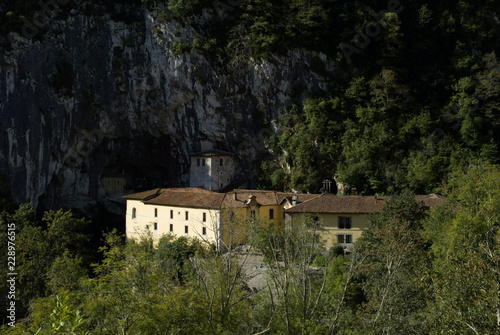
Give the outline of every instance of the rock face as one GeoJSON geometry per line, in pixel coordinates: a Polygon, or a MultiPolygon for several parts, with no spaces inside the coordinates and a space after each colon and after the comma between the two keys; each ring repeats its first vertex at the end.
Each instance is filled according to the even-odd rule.
{"type": "Polygon", "coordinates": [[[325,56],[294,49],[285,57],[276,56],[266,61],[249,60],[233,66],[215,65],[197,51],[178,54],[173,52],[174,42],[181,38],[192,41],[193,29],[177,22],[160,20],[157,12],[140,7],[134,9],[134,19],[126,23],[115,20],[108,15],[89,14],[80,4],[68,3],[74,6],[70,14],[56,16],[39,36],[29,41],[16,32],[10,33],[0,56],[0,171],[9,177],[14,198],[18,202],[30,202],[43,209],[63,207],[85,209],[109,198],[102,185],[102,176],[107,173],[123,173],[129,187],[135,189],[163,186],[189,186],[189,154],[214,147],[238,153],[238,173],[252,176],[251,162],[269,152],[265,143],[268,136],[276,130],[276,120],[294,98],[298,102],[304,97],[295,95],[294,87],[300,86],[304,91],[326,90],[328,76],[333,75],[333,65],[325,56]],[[319,75],[311,70],[311,61],[324,61],[326,71],[319,75]]]}

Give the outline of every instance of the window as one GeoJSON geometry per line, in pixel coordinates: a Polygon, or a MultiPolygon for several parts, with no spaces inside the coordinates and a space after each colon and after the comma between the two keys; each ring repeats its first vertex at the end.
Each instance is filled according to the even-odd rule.
{"type": "Polygon", "coordinates": [[[136,208],[134,208],[136,207],[132,208],[132,219],[136,219],[136,208]]]}
{"type": "Polygon", "coordinates": [[[197,166],[200,166],[200,158],[197,158],[197,166]]]}
{"type": "Polygon", "coordinates": [[[269,209],[269,219],[274,219],[274,209],[269,209]]]}
{"type": "Polygon", "coordinates": [[[340,244],[349,244],[353,243],[352,236],[351,234],[341,234],[337,235],[337,242],[340,244]]]}
{"type": "Polygon", "coordinates": [[[173,214],[174,216],[173,211],[173,210],[170,210],[170,219],[173,219],[173,214]]]}
{"type": "Polygon", "coordinates": [[[202,217],[202,221],[205,222],[206,222],[206,213],[203,213],[202,217]]]}
{"type": "Polygon", "coordinates": [[[338,219],[338,228],[341,229],[351,229],[351,217],[345,217],[339,216],[338,219]]]}
{"type": "Polygon", "coordinates": [[[220,162],[220,166],[223,166],[223,160],[221,157],[220,162]]]}
{"type": "Polygon", "coordinates": [[[156,222],[154,222],[154,230],[157,231],[158,229],[158,223],[156,222]]]}
{"type": "Polygon", "coordinates": [[[169,231],[172,232],[173,232],[173,224],[170,224],[169,227],[169,231]]]}
{"type": "Polygon", "coordinates": [[[185,234],[187,234],[189,233],[189,228],[186,224],[185,226],[185,230],[184,228],[185,234]]]}
{"type": "Polygon", "coordinates": [[[220,188],[223,188],[223,183],[220,183],[220,188]]]}
{"type": "Polygon", "coordinates": [[[154,210],[154,217],[158,217],[158,210],[156,207],[154,210]]]}
{"type": "Polygon", "coordinates": [[[188,211],[185,211],[185,220],[188,220],[189,218],[188,211]]]}
{"type": "Polygon", "coordinates": [[[202,227],[202,235],[205,236],[206,236],[207,232],[206,227],[202,227]]]}
{"type": "Polygon", "coordinates": [[[206,162],[205,163],[205,159],[202,159],[202,166],[205,166],[206,162]]]}
{"type": "Polygon", "coordinates": [[[256,211],[255,210],[251,210],[251,218],[256,218],[256,211]]]}

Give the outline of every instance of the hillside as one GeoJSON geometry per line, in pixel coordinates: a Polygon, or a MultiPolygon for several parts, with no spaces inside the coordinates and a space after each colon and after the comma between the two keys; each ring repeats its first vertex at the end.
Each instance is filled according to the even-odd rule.
{"type": "Polygon", "coordinates": [[[31,202],[44,208],[74,207],[85,208],[107,199],[101,181],[103,174],[123,171],[131,188],[139,182],[148,187],[185,185],[189,174],[189,154],[211,146],[239,153],[240,174],[251,178],[254,187],[317,192],[323,179],[334,179],[345,189],[352,187],[371,193],[392,193],[408,186],[418,193],[437,191],[450,172],[475,160],[498,162],[500,70],[498,61],[500,28],[498,3],[494,1],[324,1],[195,1],[60,1],[44,10],[36,0],[1,4],[2,34],[0,61],[0,137],[0,170],[9,178],[15,202],[31,202]]]}

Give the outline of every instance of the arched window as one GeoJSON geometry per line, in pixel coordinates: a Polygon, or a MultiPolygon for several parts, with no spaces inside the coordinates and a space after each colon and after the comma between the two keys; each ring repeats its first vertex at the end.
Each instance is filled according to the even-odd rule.
{"type": "Polygon", "coordinates": [[[136,208],[134,208],[136,207],[132,208],[132,219],[136,219],[136,208]]]}

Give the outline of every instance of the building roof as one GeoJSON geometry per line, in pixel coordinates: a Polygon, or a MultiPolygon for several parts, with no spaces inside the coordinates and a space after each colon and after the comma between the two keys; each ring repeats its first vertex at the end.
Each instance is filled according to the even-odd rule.
{"type": "MultiPolygon", "coordinates": [[[[130,200],[139,200],[147,204],[182,207],[205,208],[217,209],[224,208],[237,208],[246,207],[251,197],[260,206],[281,205],[285,200],[291,204],[293,196],[297,196],[297,205],[286,210],[285,213],[327,213],[366,214],[379,212],[384,203],[389,200],[390,196],[339,196],[326,193],[322,195],[278,192],[265,190],[252,190],[238,189],[225,193],[218,193],[199,187],[189,187],[185,188],[160,188],[123,196],[130,200]]],[[[417,195],[416,200],[430,207],[444,204],[446,198],[436,194],[417,195]]]]}
{"type": "Polygon", "coordinates": [[[304,194],[288,193],[265,190],[257,190],[235,189],[226,193],[221,193],[210,191],[200,187],[190,187],[186,188],[160,188],[128,195],[123,197],[130,200],[138,200],[148,204],[152,204],[170,206],[177,206],[203,208],[237,208],[246,207],[252,198],[260,206],[268,206],[279,205],[287,199],[291,203],[292,196],[298,196],[298,204],[321,195],[314,194],[304,194]]]}
{"type": "Polygon", "coordinates": [[[200,208],[219,209],[224,198],[225,194],[209,191],[202,188],[173,188],[169,189],[162,189],[156,196],[144,201],[145,204],[160,205],[168,206],[185,207],[200,208]]]}
{"type": "Polygon", "coordinates": [[[139,200],[147,204],[153,204],[171,206],[196,207],[197,208],[219,208],[224,197],[224,194],[209,191],[203,188],[195,187],[191,187],[187,188],[159,188],[151,190],[128,195],[123,197],[129,200],[139,200]]]}
{"type": "Polygon", "coordinates": [[[219,156],[235,156],[237,155],[231,152],[217,149],[209,149],[211,150],[207,150],[191,154],[191,156],[202,156],[206,157],[219,156]]]}
{"type": "Polygon", "coordinates": [[[446,200],[446,197],[437,194],[431,193],[433,194],[425,195],[416,195],[416,199],[418,203],[422,202],[426,205],[430,207],[439,206],[444,204],[446,200]]]}
{"type": "Polygon", "coordinates": [[[291,213],[342,213],[365,214],[378,212],[384,203],[390,197],[360,196],[339,196],[326,193],[322,195],[305,201],[298,205],[288,209],[284,212],[291,213]]]}
{"type": "Polygon", "coordinates": [[[224,200],[224,206],[228,208],[235,207],[245,207],[247,204],[251,196],[254,196],[257,203],[262,206],[276,205],[280,204],[278,202],[277,191],[259,190],[254,190],[236,189],[226,193],[226,197],[224,200]]]}
{"type": "Polygon", "coordinates": [[[131,194],[123,196],[123,198],[131,200],[144,200],[151,197],[156,195],[161,189],[159,188],[155,189],[142,192],[131,194]]]}
{"type": "MultiPolygon", "coordinates": [[[[365,214],[376,213],[380,211],[385,202],[391,199],[389,196],[340,196],[329,194],[324,194],[322,195],[303,202],[294,207],[285,210],[286,213],[334,213],[343,214],[365,214]]],[[[426,205],[432,207],[432,206],[441,205],[445,202],[446,198],[442,196],[434,194],[428,195],[417,195],[415,199],[419,202],[422,202],[426,205]]]]}
{"type": "Polygon", "coordinates": [[[282,204],[283,201],[288,201],[291,205],[293,200],[292,198],[295,196],[297,197],[297,204],[322,196],[319,194],[311,194],[293,193],[279,192],[277,193],[278,199],[278,204],[282,204]]]}

